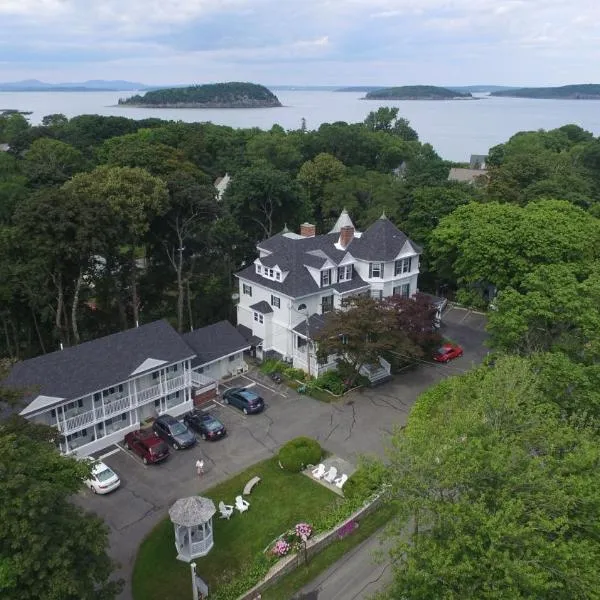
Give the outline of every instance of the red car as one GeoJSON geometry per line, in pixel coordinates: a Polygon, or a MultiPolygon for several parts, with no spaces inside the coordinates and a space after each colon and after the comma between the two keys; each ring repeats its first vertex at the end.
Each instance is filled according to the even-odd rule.
{"type": "Polygon", "coordinates": [[[445,363],[451,360],[459,357],[463,355],[463,349],[459,345],[451,343],[446,343],[436,350],[433,356],[433,360],[437,362],[445,363]]]}
{"type": "Polygon", "coordinates": [[[159,462],[165,459],[169,456],[169,448],[167,444],[150,430],[137,430],[126,434],[124,442],[127,449],[137,454],[141,457],[144,464],[155,463],[159,462]]]}

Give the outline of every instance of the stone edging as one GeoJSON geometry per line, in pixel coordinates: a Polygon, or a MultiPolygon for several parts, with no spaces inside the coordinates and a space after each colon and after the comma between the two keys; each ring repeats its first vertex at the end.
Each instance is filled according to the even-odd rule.
{"type": "MultiPolygon", "coordinates": [[[[259,597],[261,592],[266,589],[278,580],[296,569],[303,564],[304,560],[303,553],[300,554],[296,553],[287,556],[278,561],[268,572],[266,576],[257,584],[252,588],[237,598],[237,600],[253,600],[259,597]]],[[[340,523],[333,529],[315,536],[308,541],[306,545],[306,555],[309,558],[321,551],[337,539],[339,530],[352,521],[359,521],[364,517],[372,513],[380,505],[381,499],[378,495],[377,497],[356,511],[349,517],[340,523]]]]}

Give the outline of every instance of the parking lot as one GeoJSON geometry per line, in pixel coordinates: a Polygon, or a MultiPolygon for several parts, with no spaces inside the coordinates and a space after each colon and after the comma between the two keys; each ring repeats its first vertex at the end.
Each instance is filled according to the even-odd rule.
{"type": "Polygon", "coordinates": [[[462,309],[450,308],[443,316],[442,334],[463,346],[464,356],[444,366],[424,359],[419,367],[396,376],[393,381],[376,388],[359,391],[331,404],[323,403],[252,374],[229,381],[226,387],[252,386],[266,401],[265,411],[256,415],[245,416],[239,409],[222,404],[218,399],[209,410],[226,425],[229,434],[221,440],[211,442],[199,440],[195,447],[172,453],[162,464],[145,466],[137,456],[118,446],[106,450],[104,461],[119,474],[122,481],[121,488],[106,496],[96,496],[83,489],[76,499],[82,506],[97,513],[106,521],[110,529],[111,555],[122,565],[118,574],[128,582],[121,598],[131,599],[131,572],[139,544],[157,522],[165,517],[169,506],[178,498],[199,493],[257,462],[272,456],[285,441],[300,435],[308,435],[319,440],[327,450],[354,463],[362,453],[383,454],[387,438],[395,425],[403,425],[416,398],[433,384],[447,376],[462,373],[481,361],[488,351],[483,345],[485,338],[485,316],[462,309]],[[205,461],[205,474],[200,477],[196,474],[195,463],[199,457],[205,461]]]}

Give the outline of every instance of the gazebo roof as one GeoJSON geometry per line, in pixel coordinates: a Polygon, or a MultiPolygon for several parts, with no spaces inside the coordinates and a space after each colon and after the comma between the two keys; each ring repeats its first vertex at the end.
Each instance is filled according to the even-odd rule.
{"type": "Polygon", "coordinates": [[[176,524],[191,527],[209,521],[216,512],[215,506],[212,500],[198,496],[194,496],[177,500],[169,510],[169,515],[172,522],[176,524]]]}

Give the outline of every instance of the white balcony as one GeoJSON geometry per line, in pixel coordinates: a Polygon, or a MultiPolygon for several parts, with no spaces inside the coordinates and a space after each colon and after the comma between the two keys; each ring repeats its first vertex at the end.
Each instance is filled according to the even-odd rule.
{"type": "Polygon", "coordinates": [[[146,404],[183,388],[186,386],[186,375],[181,375],[166,381],[144,389],[133,395],[124,395],[120,399],[107,402],[100,406],[64,420],[59,419],[58,426],[60,432],[64,434],[68,434],[96,423],[101,422],[115,414],[119,414],[137,407],[146,404]]]}

